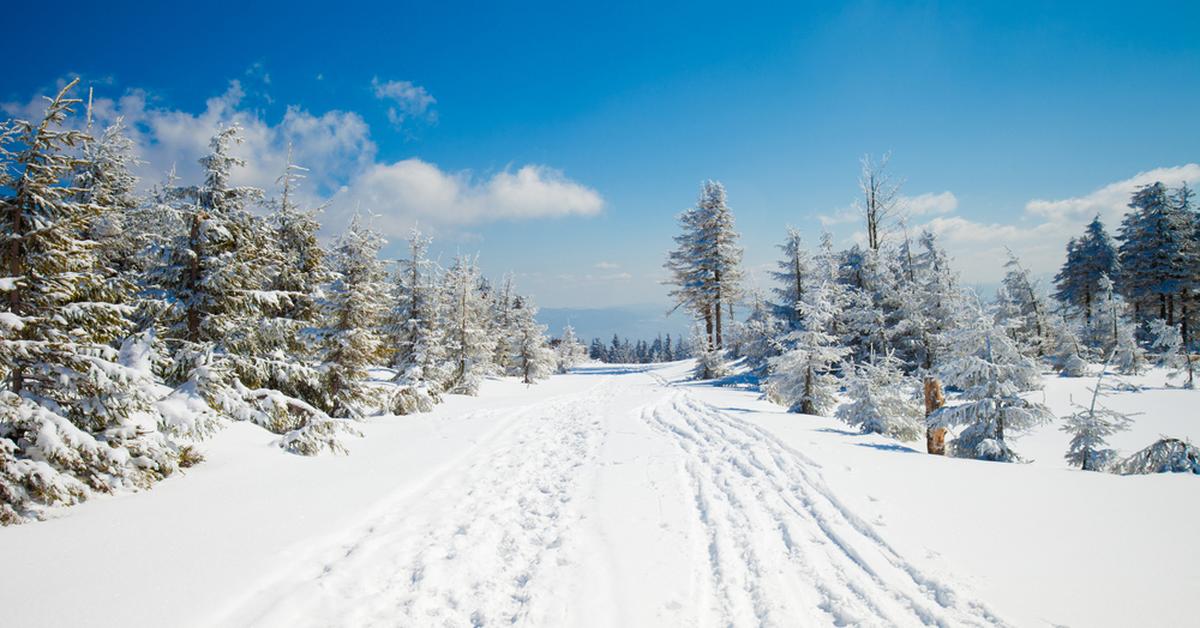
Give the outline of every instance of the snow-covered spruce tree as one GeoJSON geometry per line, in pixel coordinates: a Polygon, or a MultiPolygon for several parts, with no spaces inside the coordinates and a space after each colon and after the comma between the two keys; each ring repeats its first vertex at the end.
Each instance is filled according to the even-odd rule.
{"type": "Polygon", "coordinates": [[[837,379],[832,372],[835,366],[849,351],[838,345],[837,337],[829,331],[834,317],[833,300],[826,298],[830,284],[822,282],[812,285],[801,304],[801,312],[804,322],[801,328],[786,335],[782,341],[787,348],[782,354],[769,360],[769,374],[765,387],[768,398],[787,407],[789,411],[807,414],[824,415],[831,411],[836,400],[837,379]]]}
{"type": "Polygon", "coordinates": [[[1059,315],[1047,318],[1047,328],[1049,339],[1051,361],[1055,369],[1064,377],[1082,377],[1087,375],[1088,366],[1086,346],[1082,343],[1075,323],[1059,315]]]}
{"type": "Polygon", "coordinates": [[[409,236],[409,257],[399,261],[396,275],[394,304],[388,316],[388,343],[393,352],[392,365],[396,371],[395,381],[401,386],[391,410],[398,415],[432,409],[448,376],[443,341],[443,332],[439,318],[439,304],[436,267],[428,257],[428,250],[431,240],[414,228],[409,236]]]}
{"type": "Polygon", "coordinates": [[[561,374],[566,373],[584,361],[588,356],[588,349],[578,338],[573,327],[568,324],[564,328],[555,350],[556,356],[556,371],[561,374]]]}
{"type": "Polygon", "coordinates": [[[474,259],[459,255],[445,274],[441,291],[442,309],[442,320],[445,327],[445,349],[450,371],[447,377],[445,388],[447,392],[475,395],[482,379],[494,370],[492,359],[495,343],[489,332],[489,315],[488,304],[480,292],[481,279],[474,259]]]}
{"type": "Polygon", "coordinates": [[[97,261],[115,277],[127,281],[142,264],[139,258],[145,248],[144,229],[137,215],[140,202],[137,193],[137,179],[132,170],[140,163],[135,155],[135,143],[127,136],[123,119],[118,117],[99,137],[82,143],[83,165],[75,172],[74,186],[81,190],[80,201],[106,208],[101,216],[91,222],[87,235],[96,245],[97,261]]]}
{"type": "Polygon", "coordinates": [[[998,320],[1008,331],[1022,351],[1028,355],[1041,357],[1050,351],[1050,339],[1048,318],[1049,306],[1037,283],[1012,252],[1008,251],[1009,258],[1005,265],[1008,270],[996,295],[995,306],[995,315],[998,320]]]}
{"type": "Polygon", "coordinates": [[[1182,387],[1190,389],[1195,387],[1195,374],[1196,366],[1183,343],[1181,335],[1178,328],[1167,324],[1163,319],[1153,319],[1150,325],[1150,332],[1154,340],[1152,347],[1158,354],[1158,363],[1169,370],[1169,379],[1182,379],[1182,387]]]}
{"type": "Polygon", "coordinates": [[[1055,298],[1082,315],[1085,324],[1091,325],[1094,312],[1094,302],[1102,291],[1101,279],[1115,277],[1119,271],[1117,250],[1097,215],[1087,227],[1083,236],[1073,239],[1068,243],[1066,259],[1055,279],[1055,298]]]}
{"type": "Polygon", "coordinates": [[[1145,352],[1136,340],[1136,328],[1132,322],[1122,321],[1117,329],[1117,334],[1112,351],[1111,363],[1116,368],[1117,372],[1123,375],[1138,375],[1142,373],[1146,366],[1145,352]]]}
{"type": "Polygon", "coordinates": [[[939,370],[939,375],[948,386],[959,390],[962,403],[941,408],[928,417],[928,425],[935,427],[965,427],[949,445],[952,455],[996,461],[1017,461],[1021,459],[1009,446],[1006,437],[1052,419],[1049,410],[1041,404],[1024,399],[1020,393],[1037,389],[1040,385],[1037,363],[1019,349],[1009,334],[977,302],[972,305],[971,320],[964,326],[949,335],[950,354],[939,370]]]}
{"type": "Polygon", "coordinates": [[[781,348],[778,338],[788,329],[788,324],[778,319],[773,308],[763,300],[758,292],[754,290],[751,294],[750,313],[746,321],[738,326],[737,357],[744,357],[748,365],[754,372],[765,375],[767,370],[768,360],[772,357],[779,355],[781,348]]]}
{"type": "Polygon", "coordinates": [[[1071,401],[1076,411],[1064,419],[1062,430],[1072,436],[1065,458],[1070,464],[1079,465],[1084,471],[1102,471],[1109,467],[1115,459],[1115,453],[1107,444],[1106,438],[1128,428],[1131,422],[1129,415],[1112,410],[1100,404],[1099,399],[1108,388],[1104,382],[1106,363],[1094,385],[1089,405],[1085,406],[1071,401]]]}
{"type": "Polygon", "coordinates": [[[911,357],[915,366],[926,373],[936,371],[947,351],[948,335],[964,324],[964,313],[969,309],[967,305],[969,298],[960,285],[957,273],[952,269],[948,255],[937,243],[933,233],[925,230],[920,237],[920,249],[914,264],[915,281],[906,294],[902,294],[902,306],[901,319],[910,321],[906,325],[913,327],[911,357]]]}
{"type": "Polygon", "coordinates": [[[775,298],[772,304],[775,316],[784,323],[786,332],[799,328],[801,321],[800,315],[800,305],[804,292],[805,283],[812,281],[811,263],[807,252],[804,248],[801,233],[796,229],[788,227],[786,241],[778,247],[784,256],[776,263],[777,269],[771,273],[777,284],[773,291],[775,298]]]}
{"type": "Polygon", "coordinates": [[[671,274],[670,284],[674,286],[670,293],[675,302],[675,307],[684,307],[705,325],[706,338],[713,348],[723,349],[723,318],[740,294],[742,273],[741,269],[742,249],[737,245],[738,235],[735,230],[732,212],[727,204],[725,188],[718,182],[706,181],[702,186],[696,207],[687,210],[679,217],[681,233],[675,237],[676,248],[670,252],[665,266],[671,274]]]}
{"type": "Polygon", "coordinates": [[[695,380],[711,380],[725,377],[729,372],[728,366],[723,350],[717,348],[709,343],[708,336],[705,330],[697,323],[692,330],[691,346],[695,347],[694,357],[696,362],[692,375],[695,380]]]}
{"type": "Polygon", "coordinates": [[[1121,270],[1117,282],[1119,290],[1134,305],[1136,318],[1144,322],[1154,315],[1174,326],[1176,300],[1188,283],[1188,277],[1194,270],[1188,262],[1196,263],[1189,250],[1194,234],[1194,219],[1169,197],[1168,189],[1160,182],[1141,187],[1135,192],[1129,205],[1131,211],[1125,215],[1117,238],[1120,244],[1118,250],[1121,270]]]}
{"type": "Polygon", "coordinates": [[[279,345],[290,343],[286,326],[272,330],[269,322],[293,304],[291,293],[272,286],[283,256],[276,245],[278,237],[268,221],[252,214],[248,207],[264,198],[262,189],[232,185],[233,170],[245,163],[230,152],[240,140],[240,128],[236,126],[220,129],[211,141],[211,152],[200,160],[205,175],[202,184],[169,190],[168,202],[157,206],[176,214],[183,230],[159,246],[161,260],[146,277],[158,300],[154,322],[171,358],[165,373],[167,383],[177,387],[172,395],[185,403],[197,398],[207,403],[211,411],[169,423],[172,433],[192,439],[212,433],[222,417],[250,421],[283,435],[279,445],[295,453],[313,454],[323,450],[344,451],[337,435],[350,429],[344,422],[331,419],[322,408],[271,386],[278,385],[308,391],[325,401],[310,369],[301,359],[280,352],[279,345]]]}
{"type": "Polygon", "coordinates": [[[152,404],[148,373],[123,362],[118,348],[129,333],[129,308],[123,282],[114,282],[87,233],[114,210],[89,181],[84,187],[67,183],[75,173],[97,167],[78,156],[79,145],[88,139],[84,133],[66,129],[64,124],[78,101],[67,96],[77,81],[72,81],[49,101],[41,121],[10,120],[0,125],[0,282],[0,478],[0,523],[12,524],[38,515],[44,506],[83,500],[90,492],[144,486],[176,470],[177,454],[158,430],[161,418],[152,404]]]}
{"type": "Polygon", "coordinates": [[[371,393],[368,383],[370,366],[379,363],[383,353],[383,341],[380,329],[383,315],[389,304],[385,271],[377,253],[384,244],[383,238],[367,224],[356,214],[347,229],[338,239],[330,253],[334,278],[327,295],[323,366],[325,386],[330,399],[328,409],[330,414],[336,417],[359,418],[367,414],[378,401],[371,393]]]}
{"type": "Polygon", "coordinates": [[[491,331],[491,336],[495,341],[491,361],[498,374],[519,375],[521,370],[512,360],[512,347],[519,335],[513,311],[517,297],[512,274],[507,272],[496,290],[490,294],[489,304],[491,312],[489,324],[491,331]]]}
{"type": "Polygon", "coordinates": [[[511,340],[510,362],[517,375],[521,377],[524,383],[531,384],[548,377],[554,372],[556,365],[556,355],[550,348],[546,334],[546,326],[539,324],[536,319],[537,308],[528,297],[514,296],[511,311],[511,322],[514,333],[511,340]]]}
{"type": "Polygon", "coordinates": [[[850,425],[858,428],[864,433],[879,433],[902,440],[916,440],[924,434],[925,428],[923,423],[924,413],[917,399],[917,382],[903,373],[901,361],[891,355],[873,356],[867,361],[852,366],[845,379],[847,402],[838,407],[835,416],[850,425]]]}
{"type": "Polygon", "coordinates": [[[280,179],[281,191],[279,197],[270,201],[271,213],[267,222],[253,221],[262,252],[262,262],[267,265],[267,293],[275,297],[259,303],[260,317],[245,350],[238,376],[249,386],[269,388],[303,400],[313,406],[326,407],[328,403],[320,371],[316,366],[319,356],[320,300],[323,288],[330,278],[324,261],[325,254],[316,237],[321,225],[316,218],[319,209],[302,210],[296,202],[296,187],[304,177],[305,169],[291,162],[289,148],[289,160],[280,179]]]}

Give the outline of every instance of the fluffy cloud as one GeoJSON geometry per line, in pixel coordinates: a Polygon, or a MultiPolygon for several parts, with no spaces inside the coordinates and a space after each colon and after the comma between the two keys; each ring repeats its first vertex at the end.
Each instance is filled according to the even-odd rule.
{"type": "Polygon", "coordinates": [[[897,204],[901,211],[909,216],[940,215],[950,213],[958,208],[958,200],[952,192],[945,191],[937,194],[925,193],[915,196],[903,196],[899,198],[897,204]]]}
{"type": "Polygon", "coordinates": [[[974,221],[958,216],[937,216],[923,226],[939,236],[939,240],[958,261],[964,277],[968,282],[995,283],[1003,276],[1003,264],[1007,256],[1006,247],[1013,250],[1027,266],[1045,275],[1051,275],[1062,262],[1066,243],[1072,237],[1079,235],[1093,217],[1099,215],[1111,234],[1115,234],[1133,191],[1140,186],[1159,181],[1171,187],[1186,183],[1194,185],[1200,182],[1200,164],[1160,168],[1138,173],[1130,178],[1105,185],[1087,195],[1055,200],[1034,199],[1026,204],[1020,220],[1014,224],[989,223],[974,221]]]}
{"type": "MultiPolygon", "coordinates": [[[[924,193],[914,196],[900,195],[896,200],[896,207],[900,216],[907,218],[951,213],[958,208],[958,198],[951,191],[944,191],[940,193],[924,193]]],[[[831,214],[817,215],[818,220],[825,226],[830,226],[855,223],[862,220],[862,211],[854,205],[849,205],[838,210],[831,214]]]]}
{"type": "Polygon", "coordinates": [[[376,76],[372,81],[372,88],[376,98],[391,101],[392,105],[388,110],[388,119],[395,126],[399,127],[409,118],[424,118],[431,121],[436,119],[436,112],[431,108],[437,101],[424,87],[416,85],[409,81],[391,81],[381,82],[376,76]]]}
{"type": "Polygon", "coordinates": [[[389,164],[374,164],[335,195],[331,203],[335,211],[342,213],[364,210],[376,215],[376,224],[386,232],[399,234],[415,220],[425,223],[474,224],[494,221],[558,217],[574,215],[594,215],[602,209],[603,201],[596,191],[568,179],[555,169],[530,164],[513,171],[505,170],[482,180],[467,172],[448,172],[415,157],[389,164]]]}
{"type": "MultiPolygon", "coordinates": [[[[562,172],[543,165],[525,165],[480,178],[468,171],[448,172],[416,157],[387,164],[376,160],[377,150],[366,121],[355,112],[333,110],[318,115],[296,107],[288,107],[280,120],[272,122],[243,104],[246,95],[241,82],[233,79],[223,93],[208,99],[199,114],[160,106],[151,92],[133,89],[118,98],[95,98],[92,117],[101,126],[123,117],[143,163],[139,172],[145,188],[159,181],[172,166],[183,183],[198,181],[201,174],[198,159],[208,151],[209,141],[219,128],[234,124],[241,126],[243,142],[233,149],[235,155],[246,160],[246,167],[234,169],[233,182],[273,190],[285,167],[290,145],[293,162],[309,169],[300,191],[303,203],[329,205],[324,221],[329,232],[339,231],[356,209],[379,215],[376,225],[388,236],[402,235],[415,220],[436,229],[441,225],[461,233],[463,226],[501,220],[515,220],[597,214],[604,204],[598,192],[567,178],[562,172]]],[[[435,101],[423,89],[403,81],[375,82],[376,93],[395,101],[407,115],[426,114],[435,101]]],[[[0,110],[12,117],[38,118],[46,102],[40,96],[23,103],[2,103],[0,110]]]]}

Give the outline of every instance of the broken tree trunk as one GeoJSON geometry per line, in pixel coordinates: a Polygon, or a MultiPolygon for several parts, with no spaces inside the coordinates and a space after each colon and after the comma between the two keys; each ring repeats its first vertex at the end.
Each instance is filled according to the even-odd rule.
{"type": "MultiPolygon", "coordinates": [[[[945,405],[945,398],[940,381],[934,377],[924,377],[925,416],[927,417],[945,405]]],[[[945,451],[945,438],[947,430],[943,427],[927,427],[927,452],[931,454],[944,455],[945,451]]]]}

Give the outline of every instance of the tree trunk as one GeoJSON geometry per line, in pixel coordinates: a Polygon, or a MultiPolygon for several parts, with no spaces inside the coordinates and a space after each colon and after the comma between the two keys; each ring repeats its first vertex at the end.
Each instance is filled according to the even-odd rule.
{"type": "MultiPolygon", "coordinates": [[[[925,416],[928,417],[934,412],[945,405],[945,399],[941,384],[936,377],[924,377],[925,416]]],[[[947,430],[943,427],[927,427],[927,453],[944,456],[945,450],[945,437],[947,430]]]]}
{"type": "Polygon", "coordinates": [[[719,270],[714,270],[714,277],[716,296],[714,307],[715,313],[715,346],[718,350],[722,348],[722,307],[721,293],[722,289],[721,282],[721,274],[719,270]]]}

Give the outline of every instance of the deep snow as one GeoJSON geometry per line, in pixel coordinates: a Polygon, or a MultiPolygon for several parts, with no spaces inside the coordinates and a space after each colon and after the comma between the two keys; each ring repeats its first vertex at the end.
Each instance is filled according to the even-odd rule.
{"type": "MultiPolygon", "coordinates": [[[[478,398],[452,397],[430,414],[373,419],[362,426],[365,438],[348,441],[351,455],[309,458],[285,454],[272,444],[276,437],[250,425],[234,424],[203,445],[207,462],[146,492],[101,498],[58,512],[48,521],[0,529],[0,626],[322,625],[760,625],[885,624],[1146,625],[1187,624],[1194,616],[1189,605],[1200,589],[1194,526],[1200,512],[1200,478],[1180,475],[1122,477],[1071,470],[1062,459],[1068,437],[1049,424],[1014,444],[1031,464],[987,463],[923,455],[918,444],[855,434],[833,419],[787,414],[752,391],[683,382],[688,363],[656,367],[589,367],[530,388],[511,381],[488,381],[478,398]]],[[[1158,373],[1141,379],[1146,391],[1116,394],[1109,405],[1142,412],[1131,431],[1112,440],[1126,454],[1164,434],[1200,440],[1196,391],[1164,390],[1158,373]]],[[[1045,401],[1061,416],[1071,396],[1082,398],[1091,380],[1048,378],[1045,401]]]]}

